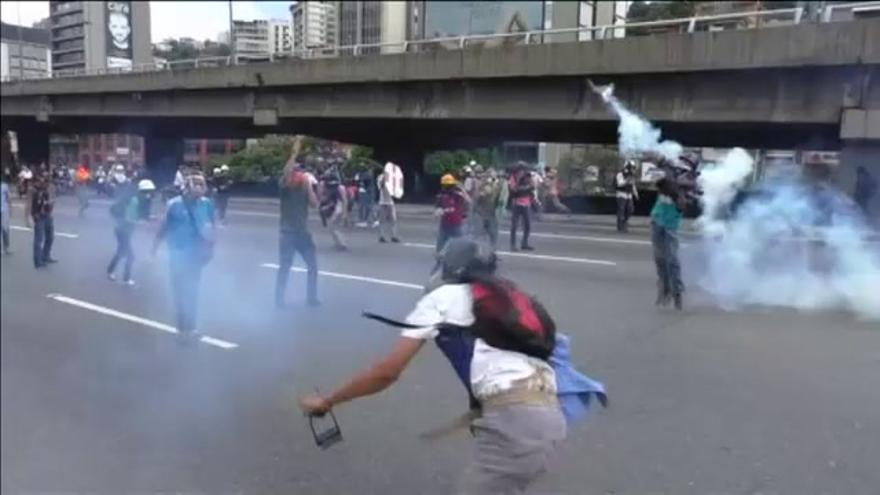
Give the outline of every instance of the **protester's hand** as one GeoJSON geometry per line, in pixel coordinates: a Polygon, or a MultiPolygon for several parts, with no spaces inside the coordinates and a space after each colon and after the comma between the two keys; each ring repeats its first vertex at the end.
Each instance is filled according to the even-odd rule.
{"type": "Polygon", "coordinates": [[[434,211],[434,215],[435,217],[439,217],[443,216],[444,212],[445,211],[441,208],[436,208],[434,211]]]}
{"type": "Polygon", "coordinates": [[[327,413],[332,407],[332,406],[328,400],[318,395],[312,395],[300,398],[299,403],[300,407],[305,414],[321,416],[327,413]]]}

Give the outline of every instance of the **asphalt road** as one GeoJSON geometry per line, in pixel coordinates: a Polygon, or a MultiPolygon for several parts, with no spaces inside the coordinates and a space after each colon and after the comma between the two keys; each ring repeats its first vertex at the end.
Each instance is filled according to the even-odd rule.
{"type": "MultiPolygon", "coordinates": [[[[432,262],[433,221],[415,211],[402,214],[403,245],[379,245],[373,232],[359,229],[350,234],[351,253],[335,253],[326,231],[314,225],[319,248],[321,309],[303,305],[304,275],[292,274],[288,309],[278,312],[271,306],[278,238],[275,211],[262,203],[236,202],[202,285],[200,330],[216,340],[182,348],[164,326],[172,322],[165,256],[146,259],[155,224],[141,225],[136,235],[135,288],[108,282],[103,273],[114,247],[107,206],[95,205],[79,220],[71,200],[64,199],[56,213],[56,265],[37,272],[30,261],[31,234],[23,229],[21,208],[14,210],[13,255],[2,259],[2,493],[429,494],[450,492],[467,461],[471,449],[466,432],[429,444],[417,436],[459,415],[466,406],[465,394],[442,355],[428,346],[394,387],[380,395],[337,408],[345,441],[324,452],[316,448],[294,398],[317,387],[327,390],[380,355],[395,338],[395,332],[358,316],[365,309],[402,317],[419,296],[432,262]]],[[[654,278],[646,227],[637,225],[628,236],[614,233],[611,221],[550,221],[537,226],[535,257],[503,255],[503,272],[543,299],[562,330],[571,335],[574,361],[609,388],[611,407],[572,429],[549,476],[533,492],[558,494],[877,494],[880,486],[880,327],[841,313],[801,314],[785,309],[749,308],[730,313],[716,308],[707,296],[691,290],[683,313],[653,308],[654,278]]]]}

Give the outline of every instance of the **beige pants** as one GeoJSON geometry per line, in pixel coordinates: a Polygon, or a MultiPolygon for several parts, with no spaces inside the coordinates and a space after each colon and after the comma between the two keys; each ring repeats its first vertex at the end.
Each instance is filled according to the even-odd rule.
{"type": "Polygon", "coordinates": [[[471,495],[478,494],[521,494],[547,471],[557,445],[566,437],[566,425],[564,417],[558,406],[553,407],[525,404],[511,404],[484,409],[481,416],[472,422],[475,445],[474,458],[466,473],[458,493],[471,495]]]}

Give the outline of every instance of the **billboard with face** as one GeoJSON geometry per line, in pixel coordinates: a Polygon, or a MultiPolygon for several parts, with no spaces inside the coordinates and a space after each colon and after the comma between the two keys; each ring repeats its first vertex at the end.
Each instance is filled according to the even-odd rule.
{"type": "Polygon", "coordinates": [[[106,34],[107,68],[131,68],[133,56],[132,41],[131,7],[130,2],[114,2],[105,2],[106,8],[106,23],[107,29],[106,34]]]}

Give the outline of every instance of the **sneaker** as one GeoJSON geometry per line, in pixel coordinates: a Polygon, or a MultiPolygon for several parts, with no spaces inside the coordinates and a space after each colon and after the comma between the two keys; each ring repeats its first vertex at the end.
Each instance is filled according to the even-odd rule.
{"type": "Polygon", "coordinates": [[[675,309],[681,311],[683,308],[683,304],[682,297],[681,293],[677,293],[673,295],[673,302],[675,309]]]}
{"type": "Polygon", "coordinates": [[[521,248],[524,251],[533,251],[535,250],[532,246],[528,245],[522,245],[521,248]]]}
{"type": "Polygon", "coordinates": [[[108,280],[116,282],[116,278],[114,274],[112,273],[107,273],[107,276],[108,280]]]}
{"type": "Polygon", "coordinates": [[[384,237],[380,237],[379,240],[380,243],[385,243],[387,242],[385,238],[384,237]]]}
{"type": "Polygon", "coordinates": [[[668,305],[670,301],[670,295],[667,293],[662,292],[658,292],[657,298],[655,302],[655,305],[659,307],[664,307],[668,305]]]}
{"type": "Polygon", "coordinates": [[[343,245],[337,245],[333,247],[340,252],[346,252],[350,249],[347,246],[343,245]]]}
{"type": "Polygon", "coordinates": [[[391,240],[392,243],[401,243],[401,241],[400,239],[396,237],[392,237],[391,240]]]}
{"type": "Polygon", "coordinates": [[[130,279],[123,282],[124,284],[130,287],[132,287],[136,286],[136,282],[130,279]]]}
{"type": "Polygon", "coordinates": [[[58,262],[58,260],[53,258],[46,258],[44,262],[44,264],[53,264],[58,262]]]}
{"type": "Polygon", "coordinates": [[[378,221],[375,221],[373,224],[373,226],[374,228],[378,228],[380,224],[378,221]]]}
{"type": "Polygon", "coordinates": [[[520,250],[514,245],[510,246],[510,252],[516,252],[520,250]]]}
{"type": "Polygon", "coordinates": [[[319,300],[315,299],[309,299],[307,302],[308,307],[317,308],[322,306],[322,304],[319,300]]]}
{"type": "Polygon", "coordinates": [[[355,224],[356,227],[361,228],[367,228],[368,226],[369,225],[365,222],[359,222],[355,224]]]}

